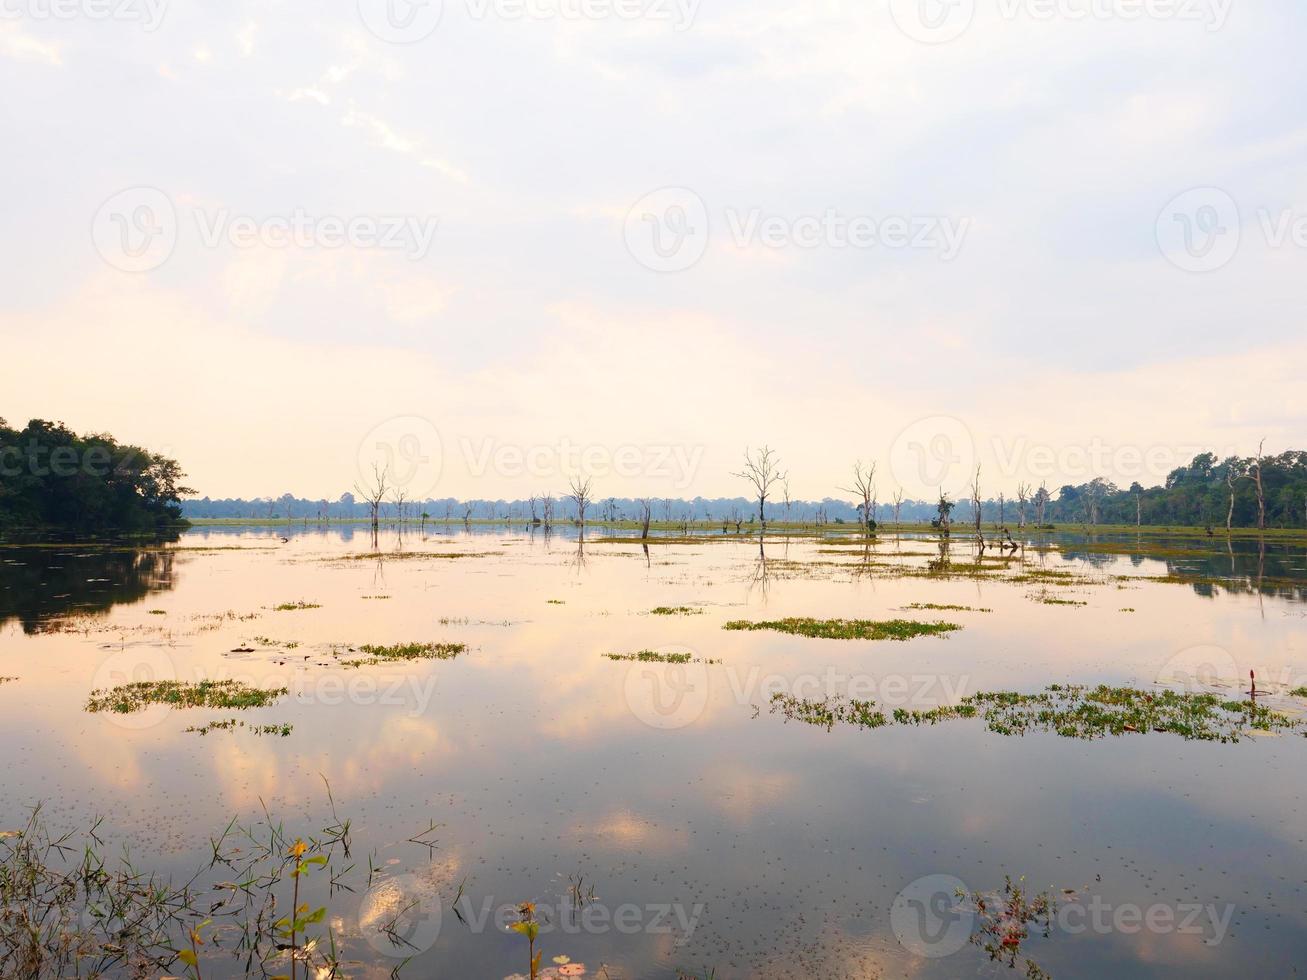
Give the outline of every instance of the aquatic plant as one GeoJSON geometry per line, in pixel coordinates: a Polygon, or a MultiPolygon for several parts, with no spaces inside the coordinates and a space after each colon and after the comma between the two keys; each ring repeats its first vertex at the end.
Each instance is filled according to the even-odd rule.
{"type": "Polygon", "coordinates": [[[703,614],[704,610],[682,605],[677,606],[659,606],[650,610],[650,614],[655,615],[694,615],[703,614]]]}
{"type": "Polygon", "coordinates": [[[927,622],[899,619],[881,621],[838,619],[821,620],[804,617],[767,621],[729,621],[722,626],[728,630],[768,630],[809,637],[833,639],[905,640],[924,635],[938,635],[962,629],[960,625],[941,621],[927,622]]]}
{"type": "Polygon", "coordinates": [[[991,959],[1014,969],[1018,959],[1024,960],[1026,977],[1030,980],[1048,980],[1050,975],[1022,952],[1022,945],[1030,936],[1030,925],[1035,925],[1046,939],[1051,935],[1055,902],[1051,892],[1041,892],[1029,898],[1023,886],[1024,876],[1016,884],[1006,874],[1003,892],[983,893],[958,889],[957,897],[971,907],[975,915],[973,929],[968,941],[986,951],[991,959]]]}
{"type": "Polygon", "coordinates": [[[273,611],[293,611],[315,609],[322,607],[318,604],[310,603],[303,601],[296,601],[294,602],[288,602],[279,604],[273,607],[273,611]]]}
{"type": "Polygon", "coordinates": [[[913,602],[902,608],[913,610],[952,611],[983,612],[988,613],[993,612],[992,608],[952,604],[942,604],[930,602],[913,602]]]}
{"type": "MultiPolygon", "coordinates": [[[[1079,685],[1053,685],[1039,693],[981,692],[963,698],[959,704],[921,711],[898,708],[891,713],[895,724],[930,725],[958,719],[982,717],[989,731],[1005,735],[1023,735],[1029,732],[1052,733],[1063,737],[1090,739],[1131,734],[1168,733],[1189,740],[1235,743],[1250,732],[1300,731],[1305,723],[1259,704],[1254,700],[1223,700],[1215,694],[1178,692],[1167,689],[1151,691],[1101,685],[1091,688],[1079,685]]],[[[771,696],[771,711],[783,713],[787,718],[829,729],[839,722],[874,728],[887,723],[871,702],[847,701],[837,697],[805,699],[778,692],[771,696]]]]}
{"type": "Polygon", "coordinates": [[[667,653],[650,650],[643,650],[633,653],[605,653],[600,655],[607,659],[615,661],[654,662],[679,664],[698,663],[712,664],[722,662],[718,660],[693,657],[690,653],[677,652],[667,653]]]}
{"type": "Polygon", "coordinates": [[[84,708],[90,712],[112,711],[118,713],[130,713],[141,710],[152,704],[160,704],[179,709],[195,707],[238,709],[265,707],[288,693],[288,688],[256,688],[237,680],[228,679],[191,682],[169,680],[132,682],[112,688],[92,691],[84,708]]]}
{"type": "Polygon", "coordinates": [[[342,665],[354,667],[372,665],[385,662],[406,661],[422,659],[452,660],[467,650],[466,644],[451,642],[411,642],[391,645],[365,644],[348,648],[352,652],[356,651],[366,656],[341,661],[342,665]]]}

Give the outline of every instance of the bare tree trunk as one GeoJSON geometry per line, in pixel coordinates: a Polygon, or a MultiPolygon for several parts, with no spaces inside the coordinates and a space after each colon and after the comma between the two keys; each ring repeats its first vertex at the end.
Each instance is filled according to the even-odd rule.
{"type": "Polygon", "coordinates": [[[1254,472],[1258,506],[1258,531],[1265,531],[1265,503],[1262,473],[1262,466],[1264,439],[1259,443],[1254,472]]]}

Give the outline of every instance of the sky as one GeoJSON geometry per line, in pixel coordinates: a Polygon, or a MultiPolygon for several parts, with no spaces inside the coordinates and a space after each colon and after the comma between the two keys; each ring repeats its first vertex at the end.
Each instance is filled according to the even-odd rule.
{"type": "Polygon", "coordinates": [[[410,496],[510,498],[563,490],[572,474],[588,475],[598,496],[743,495],[737,472],[746,449],[767,444],[779,455],[796,499],[840,495],[855,460],[875,461],[880,496],[963,495],[978,464],[985,494],[1103,477],[1152,485],[1199,450],[1244,454],[1307,447],[1301,283],[1307,264],[1307,72],[1299,51],[1307,10],[1286,0],[502,0],[185,3],[165,0],[0,0],[0,171],[6,200],[0,230],[0,418],[57,420],[175,455],[200,495],[338,497],[381,461],[410,496]]]}

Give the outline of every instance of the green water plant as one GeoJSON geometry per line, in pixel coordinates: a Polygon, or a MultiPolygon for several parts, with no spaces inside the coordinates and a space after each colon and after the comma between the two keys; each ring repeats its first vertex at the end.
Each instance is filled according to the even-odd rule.
{"type": "Polygon", "coordinates": [[[255,688],[239,680],[227,679],[190,682],[170,680],[132,682],[109,689],[100,689],[92,692],[85,706],[88,712],[110,711],[123,714],[137,712],[155,703],[178,709],[197,707],[224,709],[241,709],[266,707],[288,693],[288,688],[255,688]]]}
{"type": "Polygon", "coordinates": [[[793,617],[771,621],[729,621],[723,625],[724,630],[747,631],[767,630],[808,637],[829,639],[906,640],[919,636],[944,634],[961,629],[960,625],[941,621],[925,622],[902,619],[895,619],[880,621],[852,619],[819,619],[803,617],[793,617]]]}

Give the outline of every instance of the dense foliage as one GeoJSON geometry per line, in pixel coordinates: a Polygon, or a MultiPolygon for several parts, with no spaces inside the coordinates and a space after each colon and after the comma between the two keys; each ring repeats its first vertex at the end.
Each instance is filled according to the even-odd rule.
{"type": "Polygon", "coordinates": [[[176,461],[138,447],[121,444],[107,434],[79,436],[61,424],[33,419],[21,430],[12,429],[0,418],[0,528],[56,528],[78,530],[146,530],[181,520],[180,496],[194,492],[179,483],[185,477],[176,461]]]}
{"type": "MultiPolygon", "coordinates": [[[[1163,486],[1145,488],[1136,483],[1124,490],[1102,479],[1078,486],[1063,486],[1047,507],[1047,520],[1054,522],[1081,522],[1130,524],[1167,525],[1224,526],[1229,515],[1233,527],[1258,527],[1258,503],[1255,478],[1257,459],[1232,457],[1220,461],[1212,452],[1196,456],[1189,465],[1172,470],[1163,486]],[[1231,494],[1235,500],[1232,515],[1230,511],[1231,494]]],[[[1266,527],[1303,527],[1307,520],[1307,451],[1291,451],[1261,459],[1261,470],[1266,527]]]]}

